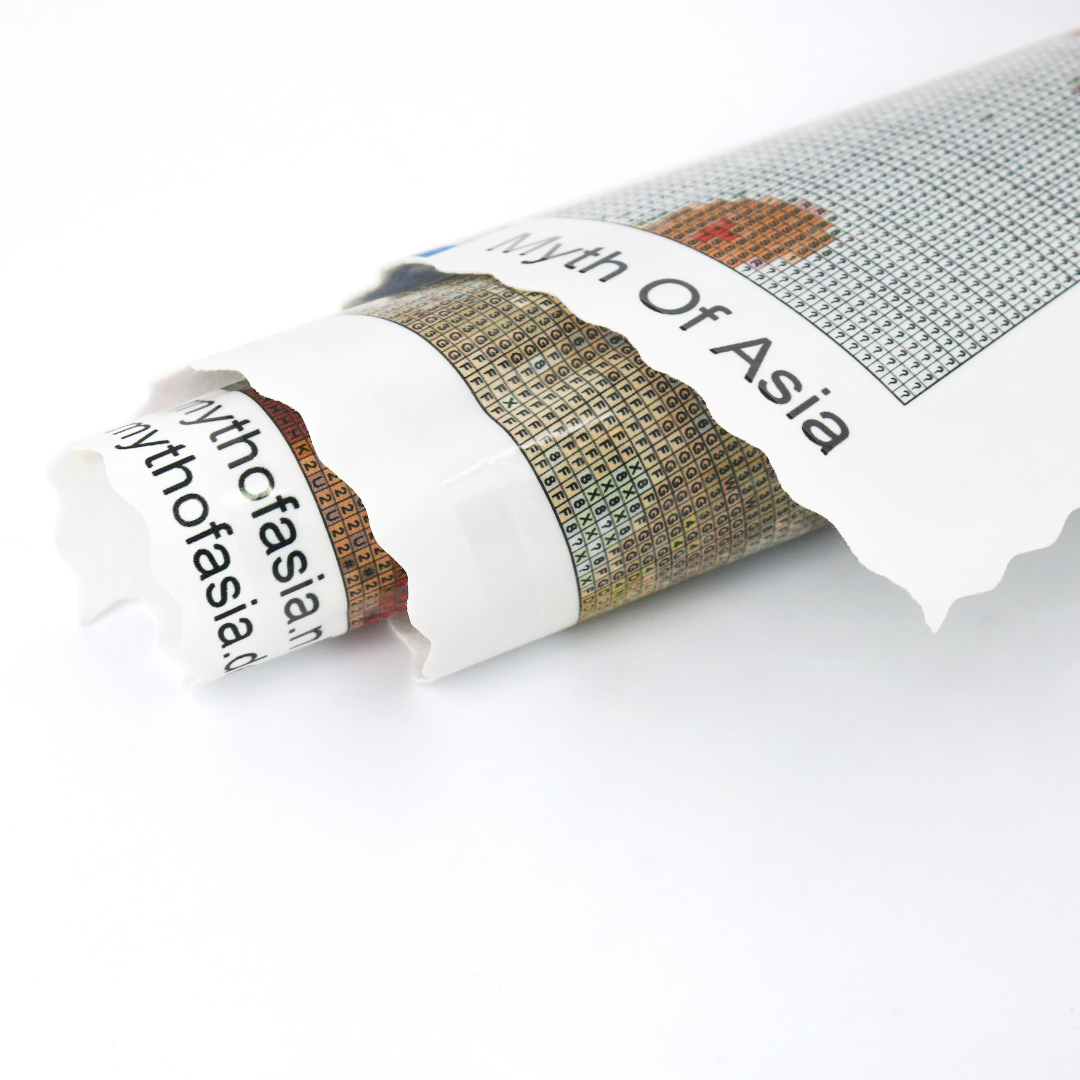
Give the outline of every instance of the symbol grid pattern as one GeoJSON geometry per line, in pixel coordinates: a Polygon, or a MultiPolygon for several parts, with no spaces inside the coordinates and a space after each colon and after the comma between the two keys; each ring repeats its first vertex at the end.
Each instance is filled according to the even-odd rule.
{"type": "Polygon", "coordinates": [[[367,512],[357,494],[318,459],[305,424],[299,413],[280,402],[266,397],[249,388],[244,391],[257,402],[274,422],[292,449],[319,507],[337,558],[348,600],[348,626],[349,630],[406,611],[407,577],[401,566],[379,546],[371,531],[367,512]]]}
{"type": "Polygon", "coordinates": [[[764,208],[779,200],[793,207],[811,207],[830,227],[830,242],[764,260],[750,252],[734,268],[805,317],[872,373],[900,401],[908,404],[1077,282],[1080,271],[1080,170],[1077,159],[1080,117],[1080,36],[1058,37],[960,74],[556,212],[563,216],[601,219],[661,232],[732,264],[714,249],[730,231],[730,206],[748,203],[764,208]],[[672,221],[689,212],[695,229],[682,235],[672,232],[672,221]]]}
{"type": "Polygon", "coordinates": [[[582,620],[823,525],[823,519],[793,502],[781,489],[766,456],[716,426],[698,394],[645,365],[629,341],[607,329],[581,322],[548,294],[518,292],[484,276],[458,276],[426,288],[365,304],[354,311],[396,322],[425,338],[452,364],[488,415],[509,433],[529,461],[561,525],[578,576],[582,620]]]}

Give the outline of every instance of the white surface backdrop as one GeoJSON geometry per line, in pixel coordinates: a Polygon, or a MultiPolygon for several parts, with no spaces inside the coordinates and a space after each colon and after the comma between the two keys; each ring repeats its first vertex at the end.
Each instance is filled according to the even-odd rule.
{"type": "Polygon", "coordinates": [[[155,652],[153,620],[133,604],[77,629],[70,576],[49,545],[53,501],[41,471],[59,444],[124,418],[159,371],[328,312],[392,258],[908,85],[1080,23],[1080,4],[1061,2],[722,2],[373,5],[367,2],[9,0],[0,13],[3,184],[4,633],[0,781],[0,1072],[21,1078],[572,1078],[774,1080],[1072,1080],[1080,1067],[1080,515],[1053,548],[1017,559],[997,592],[961,602],[935,638],[905,594],[858,566],[834,532],[819,533],[427,687],[409,683],[406,650],[378,626],[194,693],[179,690],[179,671],[155,652]]]}

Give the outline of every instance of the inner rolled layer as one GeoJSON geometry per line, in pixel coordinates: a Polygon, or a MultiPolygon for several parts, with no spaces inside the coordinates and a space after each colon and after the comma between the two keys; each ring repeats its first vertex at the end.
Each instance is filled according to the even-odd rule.
{"type": "MultiPolygon", "coordinates": [[[[650,368],[625,337],[577,318],[549,294],[518,292],[487,276],[444,276],[403,293],[363,303],[322,323],[376,330],[372,318],[396,327],[388,337],[366,333],[330,354],[317,340],[326,330],[294,331],[286,345],[253,345],[219,359],[229,381],[242,372],[256,385],[231,384],[268,416],[303,477],[338,565],[347,611],[339,632],[389,617],[417,652],[416,675],[435,678],[564,626],[599,614],[823,525],[824,521],[785,495],[765,455],[717,426],[696,391],[650,368]],[[407,423],[407,417],[388,416],[388,396],[357,376],[360,364],[373,365],[392,382],[401,369],[397,399],[436,394],[425,407],[459,410],[439,445],[446,453],[426,451],[429,488],[395,492],[397,511],[384,499],[374,530],[361,496],[320,455],[325,444],[357,467],[378,493],[396,461],[384,440],[359,437],[372,426],[407,423]],[[262,391],[316,382],[335,369],[352,405],[328,420],[316,395],[307,397],[322,423],[311,436],[300,410],[262,391]],[[458,542],[438,516],[434,495],[450,499],[467,548],[485,579],[461,577],[478,599],[453,590],[454,560],[438,563],[439,548],[458,542]],[[408,351],[435,352],[463,393],[408,373],[408,351]],[[472,450],[465,427],[491,431],[493,450],[472,450]],[[379,519],[401,547],[376,540],[379,519]],[[519,592],[517,579],[532,575],[531,591],[519,592]],[[576,596],[572,610],[558,597],[576,596]]],[[[274,604],[284,604],[295,585],[281,578],[288,530],[275,524],[297,514],[290,502],[273,505],[270,488],[233,500],[231,522],[255,518],[268,529],[251,548],[252,576],[273,567],[274,604]]],[[[192,550],[164,528],[176,567],[157,573],[187,625],[207,620],[202,578],[186,591],[180,587],[192,550]]],[[[212,656],[220,655],[218,675],[237,670],[230,637],[172,647],[196,682],[212,676],[212,656]]],[[[130,446],[100,438],[94,444],[112,478],[120,462],[143,480],[130,446]]],[[[164,402],[187,425],[214,414],[215,393],[174,404],[164,402]]],[[[219,452],[225,435],[197,446],[221,472],[226,491],[232,476],[219,452]]],[[[279,646],[253,650],[242,668],[291,650],[284,636],[279,646]]],[[[87,589],[95,569],[73,551],[70,536],[65,549],[87,589]]],[[[115,480],[140,509],[132,482],[115,480]]],[[[89,523],[83,534],[110,528],[105,519],[89,523]]],[[[208,623],[205,639],[224,624],[208,623]]],[[[146,424],[165,425],[160,412],[146,424]]]]}
{"type": "Polygon", "coordinates": [[[520,292],[485,276],[463,275],[353,308],[352,312],[387,319],[410,329],[432,344],[458,372],[484,412],[514,440],[546,495],[572,557],[580,598],[581,621],[823,525],[822,518],[796,504],[783,492],[765,455],[717,426],[697,392],[645,365],[634,346],[619,334],[577,318],[549,294],[520,292]]]}

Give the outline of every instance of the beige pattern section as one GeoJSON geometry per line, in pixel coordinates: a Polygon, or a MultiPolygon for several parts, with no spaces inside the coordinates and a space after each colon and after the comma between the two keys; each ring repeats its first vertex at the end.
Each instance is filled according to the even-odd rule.
{"type": "Polygon", "coordinates": [[[394,321],[424,337],[452,364],[485,410],[515,441],[532,466],[562,526],[578,578],[583,620],[824,525],[823,519],[793,502],[782,490],[765,455],[715,425],[701,398],[691,389],[646,366],[633,346],[617,333],[579,320],[549,294],[517,292],[486,276],[455,276],[436,284],[353,308],[357,312],[394,321]]]}
{"type": "Polygon", "coordinates": [[[733,268],[741,266],[760,267],[779,259],[793,264],[828,245],[834,238],[830,231],[833,224],[823,217],[824,209],[808,202],[789,203],[772,197],[758,199],[719,200],[706,204],[692,204],[651,223],[639,224],[640,228],[674,239],[698,250],[733,268]]]}
{"type": "Polygon", "coordinates": [[[335,552],[347,596],[349,631],[406,610],[408,587],[406,572],[377,542],[371,530],[366,508],[353,490],[322,463],[315,451],[305,423],[299,413],[279,401],[265,397],[249,387],[244,391],[262,407],[274,422],[290,446],[316,501],[335,552]]]}

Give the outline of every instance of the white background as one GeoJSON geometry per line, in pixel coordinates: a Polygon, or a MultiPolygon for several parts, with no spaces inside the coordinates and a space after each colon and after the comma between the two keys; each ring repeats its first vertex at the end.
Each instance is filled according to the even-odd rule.
{"type": "Polygon", "coordinates": [[[961,602],[934,638],[906,594],[858,566],[834,532],[819,533],[427,687],[409,683],[406,650],[378,626],[192,693],[155,649],[152,619],[133,604],[77,629],[71,576],[50,547],[53,500],[41,470],[59,444],[125,418],[157,372],[329,312],[390,260],[966,65],[1080,22],[1080,5],[1052,0],[956,2],[557,2],[526,4],[7,0],[0,17],[3,262],[3,719],[0,731],[0,1073],[15,1078],[569,1078],[775,1080],[1073,1080],[1080,1069],[1080,516],[1054,548],[1017,558],[997,592],[961,602]]]}

